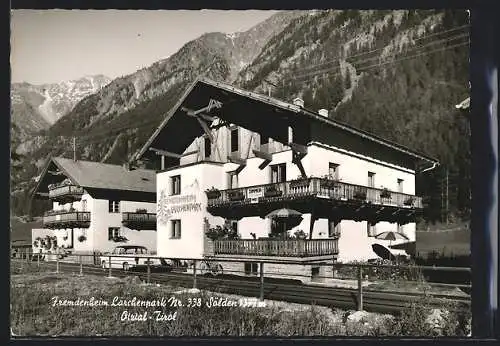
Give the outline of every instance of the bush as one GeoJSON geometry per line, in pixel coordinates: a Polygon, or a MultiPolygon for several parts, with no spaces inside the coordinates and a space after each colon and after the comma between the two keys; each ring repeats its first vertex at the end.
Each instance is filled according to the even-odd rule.
{"type": "Polygon", "coordinates": [[[348,262],[353,266],[342,266],[337,269],[338,278],[353,279],[358,277],[358,267],[354,265],[370,265],[370,267],[363,267],[363,278],[368,278],[368,280],[395,280],[418,281],[423,281],[424,277],[420,268],[416,267],[413,263],[410,263],[398,268],[384,267],[377,267],[377,265],[394,265],[391,261],[379,259],[371,263],[359,261],[348,262]]]}
{"type": "Polygon", "coordinates": [[[431,296],[426,295],[420,300],[409,304],[401,313],[396,315],[394,320],[390,321],[387,329],[391,335],[398,336],[430,336],[434,337],[441,336],[456,336],[461,337],[468,336],[470,332],[471,312],[470,307],[466,306],[462,306],[451,302],[442,300],[439,305],[440,309],[433,308],[431,296]]]}

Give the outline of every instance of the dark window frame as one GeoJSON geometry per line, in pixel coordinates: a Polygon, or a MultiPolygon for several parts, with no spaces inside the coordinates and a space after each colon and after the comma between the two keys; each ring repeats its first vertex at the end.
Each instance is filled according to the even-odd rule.
{"type": "Polygon", "coordinates": [[[180,195],[181,193],[181,175],[178,175],[170,177],[171,192],[170,195],[180,195]]]}
{"type": "Polygon", "coordinates": [[[117,200],[109,200],[108,203],[108,212],[111,213],[120,213],[120,207],[121,201],[117,200]]]}
{"type": "Polygon", "coordinates": [[[182,233],[181,219],[174,219],[176,220],[171,220],[171,234],[170,238],[173,239],[181,239],[182,233]],[[176,230],[175,225],[178,224],[178,233],[177,235],[176,230]]]}
{"type": "Polygon", "coordinates": [[[205,159],[209,159],[212,155],[212,143],[209,137],[207,136],[205,136],[204,139],[204,157],[205,159]]]}
{"type": "Polygon", "coordinates": [[[121,231],[120,227],[108,227],[108,241],[110,241],[114,239],[116,237],[120,236],[121,231]]]}
{"type": "Polygon", "coordinates": [[[238,152],[239,152],[240,146],[240,142],[239,144],[240,139],[239,128],[237,127],[233,127],[235,128],[230,128],[229,143],[229,148],[231,153],[238,152]]]}

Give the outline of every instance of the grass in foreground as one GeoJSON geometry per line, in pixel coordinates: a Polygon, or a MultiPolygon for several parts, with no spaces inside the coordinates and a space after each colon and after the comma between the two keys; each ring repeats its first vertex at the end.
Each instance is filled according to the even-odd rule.
{"type": "Polygon", "coordinates": [[[208,308],[204,303],[199,307],[186,307],[189,299],[198,298],[205,303],[212,297],[228,297],[227,295],[205,292],[195,294],[177,293],[178,287],[141,285],[130,278],[122,279],[112,279],[89,275],[81,277],[66,274],[42,273],[25,273],[11,276],[11,325],[13,333],[22,336],[219,336],[394,336],[402,335],[421,336],[435,336],[439,335],[462,336],[468,334],[466,312],[446,314],[441,320],[443,325],[436,329],[425,321],[430,312],[424,303],[410,306],[401,316],[393,316],[365,313],[361,313],[361,318],[351,319],[351,312],[319,307],[285,303],[270,304],[266,307],[216,307],[208,308]],[[94,307],[52,306],[51,302],[54,296],[58,296],[62,299],[88,299],[92,297],[110,302],[116,297],[129,300],[134,297],[145,300],[154,300],[163,297],[167,299],[173,296],[184,302],[186,306],[156,308],[104,306],[94,307]],[[151,319],[144,321],[122,321],[121,317],[124,310],[134,313],[158,310],[167,315],[177,312],[175,321],[158,321],[151,319]]]}

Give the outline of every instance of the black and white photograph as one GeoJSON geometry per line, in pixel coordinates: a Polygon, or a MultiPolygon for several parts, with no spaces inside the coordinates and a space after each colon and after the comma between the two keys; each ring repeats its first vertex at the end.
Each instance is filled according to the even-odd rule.
{"type": "Polygon", "coordinates": [[[10,93],[10,337],[361,337],[471,337],[471,239],[472,185],[470,106],[470,12],[464,9],[192,10],[11,10],[10,93]]]}

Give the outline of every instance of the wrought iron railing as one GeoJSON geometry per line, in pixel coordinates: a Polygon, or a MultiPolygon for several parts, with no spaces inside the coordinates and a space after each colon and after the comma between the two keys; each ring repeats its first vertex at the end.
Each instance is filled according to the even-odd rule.
{"type": "Polygon", "coordinates": [[[53,211],[50,215],[43,216],[43,222],[44,226],[59,224],[70,223],[80,223],[84,224],[86,223],[90,223],[90,212],[72,211],[62,211],[58,214],[57,211],[53,211]]]}
{"type": "Polygon", "coordinates": [[[62,186],[57,186],[50,189],[49,190],[49,198],[55,198],[63,196],[75,196],[75,197],[83,195],[84,191],[85,190],[81,187],[73,185],[60,185],[62,186]]]}
{"type": "Polygon", "coordinates": [[[335,200],[356,201],[363,201],[379,205],[395,206],[405,208],[423,208],[422,198],[417,196],[398,192],[342,182],[329,179],[313,178],[295,180],[278,183],[263,184],[234,189],[221,190],[220,193],[209,195],[208,204],[209,207],[227,203],[235,202],[256,203],[267,199],[280,198],[288,198],[292,199],[310,196],[335,200]]]}
{"type": "Polygon", "coordinates": [[[123,212],[122,215],[122,222],[137,222],[152,223],[156,223],[156,213],[150,213],[130,212],[123,212]]]}

